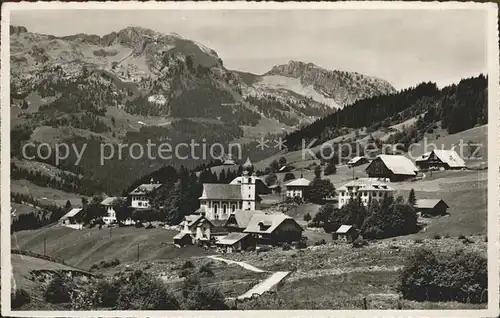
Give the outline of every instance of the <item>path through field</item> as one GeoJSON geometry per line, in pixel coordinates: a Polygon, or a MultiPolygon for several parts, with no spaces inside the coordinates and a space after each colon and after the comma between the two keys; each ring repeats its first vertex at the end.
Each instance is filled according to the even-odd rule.
{"type": "MultiPolygon", "coordinates": [[[[252,297],[255,294],[261,295],[266,292],[270,290],[279,283],[291,273],[287,271],[279,271],[273,273],[264,280],[259,283],[243,294],[237,297],[239,299],[243,299],[252,297]]],[[[263,270],[244,262],[240,262],[226,259],[216,256],[208,256],[206,257],[215,260],[224,262],[230,264],[236,264],[248,270],[255,272],[267,272],[263,270]]]]}
{"type": "Polygon", "coordinates": [[[248,270],[255,272],[265,272],[265,271],[258,268],[247,263],[230,260],[225,259],[220,257],[214,256],[206,256],[211,259],[221,261],[230,264],[236,264],[248,270]]]}

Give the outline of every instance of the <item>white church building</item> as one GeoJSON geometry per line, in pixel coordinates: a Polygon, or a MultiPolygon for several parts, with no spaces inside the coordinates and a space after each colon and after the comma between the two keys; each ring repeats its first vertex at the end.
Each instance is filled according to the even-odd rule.
{"type": "Polygon", "coordinates": [[[207,183],[203,184],[203,189],[202,196],[199,198],[200,202],[200,208],[195,212],[200,214],[203,213],[208,220],[223,220],[228,219],[229,215],[237,210],[259,210],[261,198],[256,194],[256,183],[257,177],[251,173],[253,166],[247,158],[247,162],[243,166],[243,170],[242,175],[238,183],[234,184],[215,184],[207,183]]]}

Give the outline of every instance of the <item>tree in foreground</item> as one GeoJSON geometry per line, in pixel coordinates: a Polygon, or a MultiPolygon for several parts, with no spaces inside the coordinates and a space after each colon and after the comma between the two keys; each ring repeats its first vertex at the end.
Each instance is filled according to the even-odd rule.
{"type": "Polygon", "coordinates": [[[410,191],[408,198],[408,203],[413,206],[416,204],[416,197],[414,189],[412,188],[410,191]]]}

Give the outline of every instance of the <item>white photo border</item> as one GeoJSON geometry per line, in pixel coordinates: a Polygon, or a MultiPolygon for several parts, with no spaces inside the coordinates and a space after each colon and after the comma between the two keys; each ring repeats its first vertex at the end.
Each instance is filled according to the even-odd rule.
{"type": "Polygon", "coordinates": [[[497,317],[499,313],[499,278],[500,274],[499,261],[500,185],[499,171],[500,165],[499,68],[498,5],[493,3],[453,2],[393,2],[371,1],[335,2],[247,2],[240,1],[226,2],[149,2],[124,1],[120,2],[36,2],[2,3],[1,36],[1,145],[0,149],[1,205],[1,316],[20,317],[188,317],[288,317],[427,317],[497,317]],[[42,10],[73,10],[77,9],[112,10],[236,10],[250,9],[255,10],[395,10],[485,10],[488,14],[487,32],[488,94],[488,204],[488,222],[487,226],[488,246],[488,308],[479,310],[283,310],[215,311],[12,311],[10,302],[11,274],[10,203],[10,38],[9,31],[11,11],[42,10]]]}

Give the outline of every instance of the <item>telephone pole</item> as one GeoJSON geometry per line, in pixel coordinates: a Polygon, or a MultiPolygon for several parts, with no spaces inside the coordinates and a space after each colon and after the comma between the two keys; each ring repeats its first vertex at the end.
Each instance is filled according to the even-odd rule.
{"type": "Polygon", "coordinates": [[[139,250],[140,252],[139,245],[138,243],[137,248],[137,261],[139,261],[139,257],[140,255],[139,252],[140,254],[139,250]]]}
{"type": "Polygon", "coordinates": [[[46,255],[46,236],[44,236],[44,242],[43,253],[45,257],[46,255]]]}

